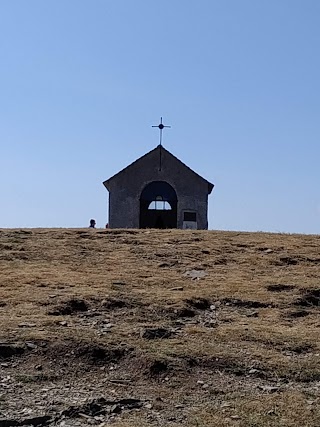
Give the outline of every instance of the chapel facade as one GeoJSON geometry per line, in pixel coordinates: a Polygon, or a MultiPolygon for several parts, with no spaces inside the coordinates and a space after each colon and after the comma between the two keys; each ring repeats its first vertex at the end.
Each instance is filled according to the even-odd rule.
{"type": "Polygon", "coordinates": [[[109,192],[109,228],[155,228],[208,229],[208,196],[215,186],[192,170],[161,145],[157,147],[135,161],[124,169],[102,183],[109,192]]]}

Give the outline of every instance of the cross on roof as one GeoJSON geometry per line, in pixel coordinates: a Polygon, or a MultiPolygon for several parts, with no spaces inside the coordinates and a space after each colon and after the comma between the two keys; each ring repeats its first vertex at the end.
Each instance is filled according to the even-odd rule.
{"type": "Polygon", "coordinates": [[[160,147],[162,144],[162,132],[164,128],[171,128],[171,126],[168,126],[164,125],[162,121],[162,117],[161,116],[160,124],[158,125],[154,125],[151,127],[158,127],[160,131],[160,147]]]}

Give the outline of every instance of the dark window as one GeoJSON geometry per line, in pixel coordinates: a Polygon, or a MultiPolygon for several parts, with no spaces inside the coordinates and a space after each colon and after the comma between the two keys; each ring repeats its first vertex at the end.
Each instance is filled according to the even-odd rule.
{"type": "Polygon", "coordinates": [[[184,212],[184,216],[183,220],[186,221],[190,221],[195,222],[197,221],[196,216],[196,212],[184,212]]]}

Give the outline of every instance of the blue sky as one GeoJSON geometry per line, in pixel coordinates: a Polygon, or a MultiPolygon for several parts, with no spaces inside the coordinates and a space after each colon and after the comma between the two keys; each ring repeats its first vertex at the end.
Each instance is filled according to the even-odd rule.
{"type": "Polygon", "coordinates": [[[158,124],[161,115],[171,127],[164,134],[164,146],[202,176],[216,185],[209,199],[209,229],[320,233],[320,140],[320,53],[320,2],[316,0],[167,0],[158,1],[144,0],[1,0],[0,5],[0,139],[1,149],[0,192],[1,198],[0,227],[85,227],[93,217],[102,228],[107,221],[107,192],[101,183],[158,144],[158,131],[150,126],[158,124]]]}

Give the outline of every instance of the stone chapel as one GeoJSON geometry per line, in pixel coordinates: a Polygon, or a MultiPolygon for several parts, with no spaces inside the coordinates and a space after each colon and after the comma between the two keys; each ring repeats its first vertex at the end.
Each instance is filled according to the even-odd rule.
{"type": "Polygon", "coordinates": [[[168,228],[191,229],[208,229],[208,196],[211,192],[214,185],[196,173],[167,150],[160,144],[154,149],[138,159],[103,183],[109,192],[109,228],[168,228]]]}

